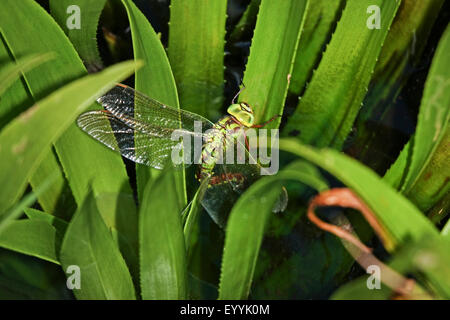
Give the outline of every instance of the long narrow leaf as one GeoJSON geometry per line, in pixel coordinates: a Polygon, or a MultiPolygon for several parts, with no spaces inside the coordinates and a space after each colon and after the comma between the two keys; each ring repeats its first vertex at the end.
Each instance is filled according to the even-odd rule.
{"type": "Polygon", "coordinates": [[[131,276],[128,270],[127,266],[116,245],[108,228],[102,219],[96,206],[95,199],[89,196],[86,201],[75,214],[69,225],[65,234],[61,248],[60,257],[61,263],[65,271],[70,265],[79,267],[80,284],[81,288],[73,290],[75,295],[78,299],[135,299],[135,293],[131,276]]]}
{"type": "Polygon", "coordinates": [[[368,87],[370,79],[387,33],[400,4],[399,0],[392,1],[372,0],[348,0],[340,21],[325,52],[318,68],[315,72],[310,83],[295,112],[289,119],[284,131],[285,135],[297,136],[300,141],[320,147],[327,146],[340,149],[351,129],[368,87]],[[377,6],[382,13],[380,29],[371,29],[366,26],[371,15],[366,12],[370,6],[377,6]]]}
{"type": "Polygon", "coordinates": [[[8,89],[11,84],[19,78],[22,74],[43,63],[54,58],[54,55],[50,53],[46,54],[31,55],[20,60],[16,62],[3,67],[0,71],[0,96],[8,89]]]}
{"type": "Polygon", "coordinates": [[[46,182],[36,189],[35,193],[31,193],[25,196],[17,205],[4,215],[0,221],[0,235],[4,228],[12,221],[20,216],[26,208],[32,205],[36,200],[40,193],[44,192],[54,183],[56,179],[56,175],[47,177],[46,182]]]}
{"type": "Polygon", "coordinates": [[[414,138],[413,151],[410,165],[406,179],[401,191],[409,192],[417,181],[431,159],[434,152],[445,135],[450,119],[450,62],[448,58],[448,53],[450,49],[450,24],[446,30],[440,42],[435,54],[431,68],[428,75],[421,104],[416,131],[414,138]]]}
{"type": "Polygon", "coordinates": [[[262,0],[251,0],[239,21],[238,21],[233,30],[229,36],[230,41],[238,41],[241,37],[243,33],[248,32],[248,29],[254,26],[261,1],[262,0]]]}
{"type": "Polygon", "coordinates": [[[68,222],[52,215],[33,208],[26,208],[24,211],[27,216],[30,220],[33,220],[44,221],[55,227],[56,231],[60,235],[62,240],[68,225],[68,222]]]}
{"type": "Polygon", "coordinates": [[[398,245],[408,241],[410,239],[418,239],[429,234],[437,234],[437,230],[434,227],[415,206],[390,186],[383,182],[381,178],[368,168],[351,158],[331,149],[326,149],[318,151],[310,147],[303,145],[292,139],[285,139],[280,141],[280,149],[293,153],[308,160],[330,172],[360,196],[372,210],[385,230],[388,238],[384,244],[390,252],[398,245]]]}
{"type": "Polygon", "coordinates": [[[434,57],[432,65],[428,75],[420,108],[416,132],[387,173],[385,179],[404,193],[423,210],[427,210],[440,200],[448,191],[450,187],[448,182],[449,174],[448,158],[449,154],[448,145],[450,126],[450,89],[450,64],[447,58],[447,53],[450,49],[450,27],[448,27],[441,39],[434,57]]]}
{"type": "Polygon", "coordinates": [[[331,32],[335,29],[336,21],[340,14],[345,0],[315,0],[311,1],[305,19],[304,29],[301,36],[299,46],[296,55],[289,88],[290,92],[299,95],[304,89],[308,80],[310,80],[313,71],[322,57],[322,52],[325,45],[331,37],[331,32]]]}
{"type": "MultiPolygon", "coordinates": [[[[372,79],[362,108],[355,123],[356,131],[355,139],[352,144],[352,149],[357,150],[359,159],[376,170],[385,165],[385,158],[376,154],[380,145],[384,147],[385,137],[382,123],[385,123],[397,106],[397,98],[408,83],[408,79],[414,75],[414,70],[420,69],[420,59],[427,45],[429,37],[443,4],[445,0],[421,1],[406,0],[401,4],[387,36],[374,71],[372,79]]],[[[386,148],[381,147],[383,153],[390,153],[386,148]]]]}
{"type": "MultiPolygon", "coordinates": [[[[277,115],[282,115],[290,76],[303,26],[304,18],[309,2],[305,0],[294,0],[280,1],[262,0],[260,6],[249,57],[244,76],[243,82],[248,89],[243,91],[240,97],[240,101],[245,101],[253,107],[255,114],[255,123],[262,123],[277,115]],[[274,20],[278,27],[274,27],[274,20]]],[[[282,118],[278,118],[269,125],[274,128],[278,126],[282,118]]]]}
{"type": "Polygon", "coordinates": [[[0,235],[0,247],[15,251],[24,254],[32,256],[57,264],[59,264],[58,254],[57,250],[59,247],[61,239],[57,237],[55,228],[46,222],[42,221],[24,220],[17,220],[7,225],[0,235]]]}
{"type": "Polygon", "coordinates": [[[222,105],[223,98],[225,25],[227,1],[213,1],[193,0],[189,1],[179,0],[171,0],[170,15],[171,19],[170,23],[168,52],[170,61],[175,78],[182,108],[202,115],[211,119],[216,118],[220,115],[218,111],[222,105]]]}
{"type": "Polygon", "coordinates": [[[143,299],[186,299],[187,274],[185,245],[181,223],[181,208],[176,199],[177,195],[167,192],[177,178],[172,169],[160,175],[155,181],[149,181],[144,192],[144,200],[141,206],[139,226],[140,254],[140,271],[141,291],[143,299]]]}
{"type": "Polygon", "coordinates": [[[77,115],[91,104],[95,99],[118,81],[130,75],[134,71],[135,63],[127,62],[107,69],[101,73],[78,80],[52,94],[38,103],[13,121],[0,132],[0,155],[2,159],[2,168],[0,172],[0,182],[4,187],[0,195],[0,212],[3,212],[14,204],[22,193],[30,176],[44,158],[49,147],[74,122],[77,115]],[[9,174],[15,172],[14,176],[9,174]],[[66,102],[61,105],[61,101],[66,102]],[[48,117],[49,113],[53,117],[48,117]],[[21,170],[16,170],[19,166],[21,170]]]}
{"type": "Polygon", "coordinates": [[[255,267],[264,232],[264,228],[272,208],[278,196],[281,184],[272,182],[267,179],[262,181],[257,182],[241,197],[233,208],[228,221],[226,235],[223,257],[219,294],[219,299],[246,299],[249,293],[255,267]],[[261,194],[266,195],[261,198],[261,194]]]}
{"type": "Polygon", "coordinates": [[[223,253],[219,291],[219,299],[247,299],[251,286],[254,272],[267,221],[272,211],[273,206],[279,195],[282,180],[296,180],[320,192],[328,188],[326,182],[321,179],[315,168],[309,168],[311,165],[301,160],[290,165],[276,176],[263,178],[250,187],[239,199],[233,208],[228,221],[226,232],[225,244],[223,253]]]}
{"type": "MultiPolygon", "coordinates": [[[[25,76],[27,86],[36,102],[40,99],[65,84],[86,74],[85,68],[69,40],[50,15],[34,1],[30,0],[18,1],[9,1],[3,1],[0,13],[0,30],[14,57],[19,57],[31,53],[41,53],[54,52],[57,58],[28,72],[25,76]],[[21,28],[16,28],[16,21],[21,21],[21,28]],[[22,36],[27,33],[27,37],[22,36]],[[33,19],[29,19],[32,15],[33,19]]],[[[82,205],[90,184],[95,194],[108,193],[125,193],[132,194],[128,181],[128,177],[120,155],[109,151],[84,133],[73,123],[55,144],[56,150],[70,187],[77,204],[82,205]]],[[[128,201],[128,210],[132,211],[134,205],[133,201],[128,201]]],[[[108,211],[101,213],[106,217],[114,212],[108,211]]],[[[46,154],[51,157],[50,146],[47,147],[46,154]]],[[[63,104],[59,106],[61,111],[67,107],[63,104]]],[[[115,221],[112,216],[108,221],[115,221]]],[[[56,168],[47,171],[60,170],[56,168]]],[[[48,163],[44,161],[44,166],[48,163]]]]}
{"type": "MultiPolygon", "coordinates": [[[[145,66],[135,72],[135,88],[148,96],[172,107],[179,107],[176,87],[167,56],[158,36],[143,14],[139,10],[132,1],[126,0],[122,0],[127,11],[130,23],[132,35],[134,53],[134,57],[145,62],[145,66]]],[[[156,176],[160,173],[156,170],[137,164],[136,167],[136,176],[139,200],[142,201],[143,190],[149,177],[156,176]]],[[[178,177],[172,191],[180,196],[176,199],[183,205],[187,203],[184,171],[180,171],[176,173],[178,177]]]]}
{"type": "Polygon", "coordinates": [[[88,1],[90,0],[50,0],[50,9],[52,15],[67,35],[77,50],[78,53],[83,60],[88,70],[97,70],[103,65],[98,50],[96,38],[99,18],[105,4],[107,0],[88,1]]]}

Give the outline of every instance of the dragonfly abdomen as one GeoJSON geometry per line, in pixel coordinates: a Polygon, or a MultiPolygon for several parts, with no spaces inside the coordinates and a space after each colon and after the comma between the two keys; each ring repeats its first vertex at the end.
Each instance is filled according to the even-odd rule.
{"type": "Polygon", "coordinates": [[[244,181],[244,177],[242,174],[238,173],[228,173],[226,174],[224,173],[220,175],[213,176],[210,181],[210,185],[219,185],[223,183],[231,182],[235,182],[237,184],[242,184],[244,181]]]}
{"type": "MultiPolygon", "coordinates": [[[[218,121],[213,127],[213,133],[206,137],[201,156],[201,162],[200,169],[196,176],[200,181],[203,177],[212,176],[214,179],[214,168],[220,158],[224,159],[228,143],[233,140],[234,132],[242,127],[230,116],[226,116],[218,121]]],[[[221,176],[217,176],[217,184],[222,177],[223,180],[233,177],[221,176]]]]}
{"type": "Polygon", "coordinates": [[[207,139],[203,147],[201,155],[201,163],[199,168],[199,172],[197,175],[197,179],[201,180],[202,178],[213,175],[213,171],[216,164],[220,158],[221,154],[220,154],[222,146],[222,141],[221,137],[216,135],[217,136],[212,136],[207,139]]]}

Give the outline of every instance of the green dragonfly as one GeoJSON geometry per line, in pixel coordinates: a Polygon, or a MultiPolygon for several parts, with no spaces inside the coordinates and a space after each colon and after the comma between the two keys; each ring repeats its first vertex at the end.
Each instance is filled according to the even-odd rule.
{"type": "MultiPolygon", "coordinates": [[[[94,138],[108,147],[121,153],[121,155],[137,163],[146,165],[158,169],[163,169],[168,163],[176,167],[186,167],[191,161],[178,162],[170,161],[174,148],[180,148],[180,141],[173,138],[173,133],[177,131],[203,141],[199,154],[193,155],[195,163],[199,164],[196,177],[206,189],[202,193],[201,203],[214,221],[221,226],[225,224],[228,210],[239,194],[260,177],[262,168],[257,161],[249,161],[251,157],[248,151],[248,143],[245,149],[246,162],[233,161],[225,163],[221,157],[234,141],[239,141],[239,135],[245,134],[245,130],[249,128],[259,128],[266,124],[254,125],[253,109],[245,102],[235,103],[236,96],[228,109],[228,114],[215,123],[197,114],[165,105],[125,85],[119,84],[97,100],[105,109],[82,113],[77,119],[77,123],[80,128],[94,138]],[[200,123],[201,131],[197,130],[200,123]]],[[[277,212],[284,211],[287,204],[287,194],[284,187],[280,198],[272,211],[277,212]]]]}

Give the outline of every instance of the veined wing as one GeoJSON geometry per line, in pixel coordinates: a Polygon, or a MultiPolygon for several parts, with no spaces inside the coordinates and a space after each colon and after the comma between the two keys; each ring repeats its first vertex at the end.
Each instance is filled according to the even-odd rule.
{"type": "MultiPolygon", "coordinates": [[[[222,168],[225,173],[224,177],[235,192],[241,194],[251,185],[263,176],[270,174],[270,170],[259,163],[257,147],[258,145],[256,140],[252,140],[245,142],[245,131],[240,129],[234,137],[233,143],[226,147],[229,148],[234,148],[234,160],[229,163],[225,160],[223,164],[217,164],[222,168]],[[249,143],[250,150],[247,149],[247,143],[249,143]],[[239,148],[241,152],[238,151],[239,148]]],[[[288,202],[288,197],[286,189],[283,186],[279,198],[272,209],[273,212],[281,212],[285,210],[288,202]]]]}
{"type": "Polygon", "coordinates": [[[210,128],[214,125],[209,120],[197,114],[187,111],[168,106],[155,100],[150,98],[143,94],[125,85],[119,84],[103,96],[97,100],[103,107],[114,115],[119,118],[129,118],[151,126],[167,128],[172,130],[183,129],[194,132],[196,123],[201,124],[203,131],[210,128]]]}
{"type": "Polygon", "coordinates": [[[170,138],[175,130],[182,130],[183,134],[188,134],[193,136],[202,135],[201,131],[194,132],[196,126],[201,126],[203,130],[211,127],[212,123],[206,119],[193,113],[166,106],[126,86],[118,85],[105,95],[99,98],[98,102],[102,104],[106,110],[86,112],[79,116],[77,122],[78,126],[94,138],[114,150],[119,152],[125,157],[135,162],[153,167],[161,170],[167,162],[173,148],[181,143],[170,138]]]}

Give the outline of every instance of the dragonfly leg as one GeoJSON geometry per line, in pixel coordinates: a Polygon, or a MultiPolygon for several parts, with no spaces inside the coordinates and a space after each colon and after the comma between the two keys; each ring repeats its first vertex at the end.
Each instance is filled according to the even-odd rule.
{"type": "Polygon", "coordinates": [[[248,151],[249,150],[250,150],[248,138],[246,134],[245,133],[244,131],[245,143],[248,151]]]}
{"type": "MultiPolygon", "coordinates": [[[[247,136],[245,130],[244,131],[242,127],[238,127],[236,128],[232,131],[235,136],[237,137],[237,134],[242,130],[244,136],[245,142],[247,149],[248,150],[250,150],[249,145],[248,137],[247,136]]],[[[237,122],[240,126],[241,124],[237,122]]]]}
{"type": "Polygon", "coordinates": [[[265,122],[264,123],[251,126],[251,128],[260,128],[265,126],[276,119],[277,118],[282,116],[280,115],[276,115],[272,117],[272,118],[265,122]]]}

